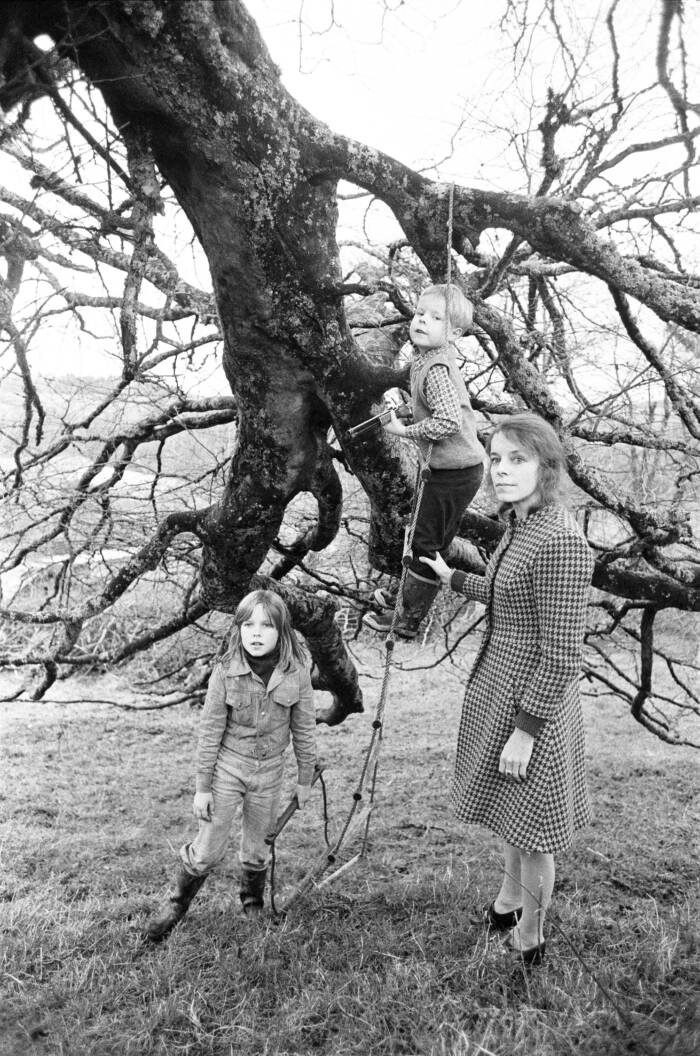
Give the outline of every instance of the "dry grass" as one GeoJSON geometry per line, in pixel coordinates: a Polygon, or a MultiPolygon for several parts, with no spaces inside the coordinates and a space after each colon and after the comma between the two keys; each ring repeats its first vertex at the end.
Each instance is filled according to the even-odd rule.
{"type": "MultiPolygon", "coordinates": [[[[2,957],[1,1054],[220,1056],[235,1054],[379,1054],[549,1056],[649,1053],[688,1056],[700,1049],[697,832],[699,759],[692,751],[667,748],[634,726],[612,701],[587,706],[589,757],[596,822],[559,861],[555,909],[551,917],[548,963],[528,977],[509,967],[498,941],[488,941],[478,921],[479,907],[493,895],[499,866],[496,841],[487,833],[456,824],[447,803],[460,693],[449,672],[394,675],[368,859],[336,882],[298,902],[284,922],[251,923],[237,911],[235,853],[205,886],[185,923],[159,948],[148,947],[139,936],[188,827],[196,714],[186,711],[136,714],[93,705],[11,704],[3,712],[2,957]]],[[[334,824],[345,814],[369,730],[377,681],[368,682],[368,713],[319,734],[334,824]]],[[[323,843],[319,796],[303,817],[296,816],[280,843],[278,869],[281,898],[294,886],[323,843]]],[[[399,659],[415,656],[402,644],[399,659]]]]}

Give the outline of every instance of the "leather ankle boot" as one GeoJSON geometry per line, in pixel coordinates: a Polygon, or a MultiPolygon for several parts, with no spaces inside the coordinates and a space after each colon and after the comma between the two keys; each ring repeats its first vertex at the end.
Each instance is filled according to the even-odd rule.
{"type": "Polygon", "coordinates": [[[172,890],[162,906],[147,923],[145,932],[146,938],[153,942],[162,941],[185,915],[193,899],[205,880],[207,876],[195,876],[187,872],[182,865],[175,876],[172,890]]]}

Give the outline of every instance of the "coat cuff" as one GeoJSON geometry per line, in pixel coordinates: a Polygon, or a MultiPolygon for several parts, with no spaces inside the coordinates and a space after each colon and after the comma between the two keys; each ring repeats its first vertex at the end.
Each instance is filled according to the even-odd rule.
{"type": "Polygon", "coordinates": [[[196,786],[196,792],[211,792],[212,788],[212,775],[197,775],[195,784],[196,786]]]}
{"type": "Polygon", "coordinates": [[[547,720],[534,715],[522,709],[516,714],[514,722],[516,728],[520,729],[534,737],[538,736],[537,735],[545,724],[547,720]]]}
{"type": "Polygon", "coordinates": [[[466,581],[467,575],[464,571],[454,570],[450,580],[450,589],[456,593],[462,593],[464,585],[466,581]]]}

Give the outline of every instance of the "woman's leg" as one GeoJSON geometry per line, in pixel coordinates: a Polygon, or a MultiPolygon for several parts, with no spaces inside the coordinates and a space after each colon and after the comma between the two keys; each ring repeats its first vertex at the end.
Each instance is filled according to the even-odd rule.
{"type": "Polygon", "coordinates": [[[554,885],[555,873],[554,857],[551,853],[529,852],[522,850],[520,854],[520,866],[523,913],[518,925],[513,931],[512,942],[514,948],[526,950],[543,943],[543,929],[545,914],[551,900],[554,885]]]}
{"type": "Polygon", "coordinates": [[[494,903],[494,909],[499,913],[507,913],[520,908],[523,904],[523,899],[521,887],[521,854],[520,849],[504,841],[504,869],[501,887],[494,903]]]}

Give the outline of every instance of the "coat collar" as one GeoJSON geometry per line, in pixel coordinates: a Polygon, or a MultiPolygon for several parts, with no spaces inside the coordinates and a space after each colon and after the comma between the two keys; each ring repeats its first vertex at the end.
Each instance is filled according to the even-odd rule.
{"type": "Polygon", "coordinates": [[[521,519],[517,517],[514,509],[507,507],[501,510],[499,515],[505,521],[507,526],[514,529],[527,523],[557,512],[560,508],[557,504],[549,503],[532,507],[528,512],[525,517],[521,519]]]}

